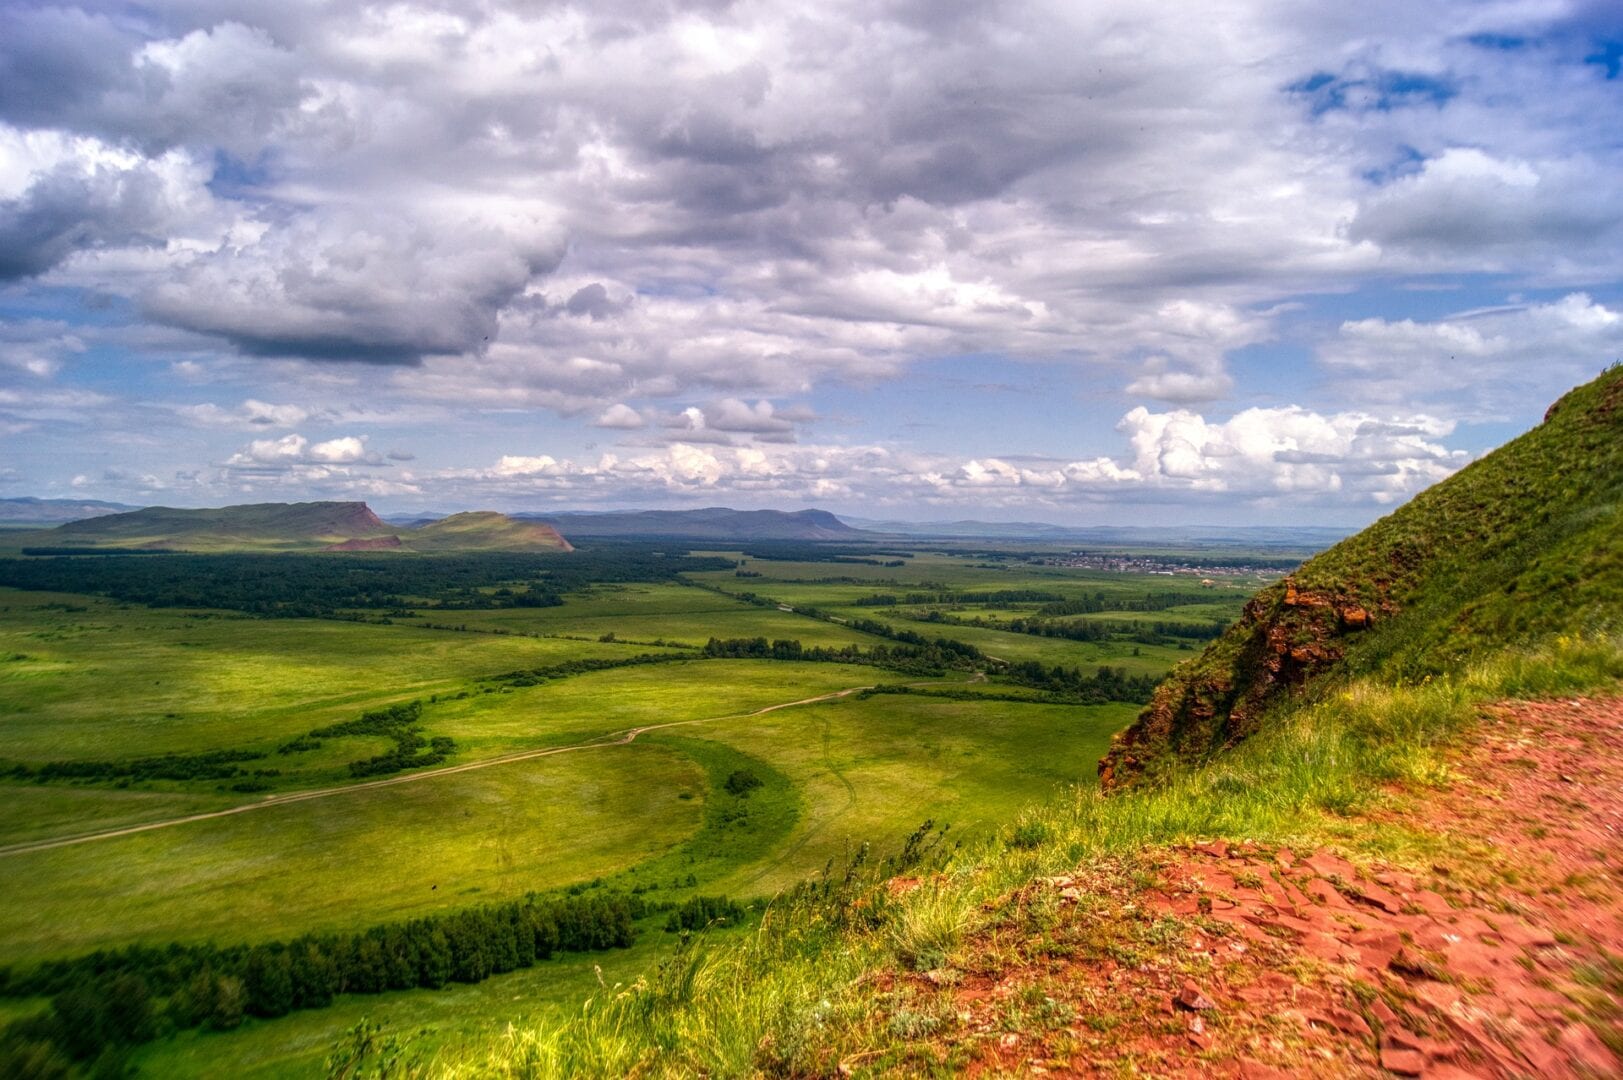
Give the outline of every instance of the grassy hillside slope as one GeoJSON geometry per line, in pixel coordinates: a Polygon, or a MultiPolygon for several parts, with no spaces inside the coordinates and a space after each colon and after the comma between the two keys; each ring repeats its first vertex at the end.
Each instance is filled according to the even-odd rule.
{"type": "Polygon", "coordinates": [[[1388,679],[1423,678],[1449,672],[1479,653],[1549,637],[1615,629],[1623,590],[1623,368],[1616,368],[1570,393],[1550,409],[1543,424],[1420,495],[1385,519],[1307,562],[1295,574],[1256,595],[1235,627],[1198,657],[1175,670],[1134,725],[1120,735],[1100,767],[1106,787],[1127,783],[1179,757],[1200,757],[1253,734],[1279,693],[1338,669],[1349,674],[1378,673],[1388,679]]]}
{"type": "Polygon", "coordinates": [[[497,550],[505,551],[542,550],[572,551],[573,547],[551,526],[534,522],[516,520],[499,513],[488,511],[475,511],[452,515],[403,534],[401,540],[406,547],[418,552],[497,550]]]}
{"type": "Polygon", "coordinates": [[[271,550],[333,543],[354,538],[387,536],[395,531],[361,502],[255,503],[221,508],[190,509],[155,507],[67,523],[50,530],[10,538],[21,545],[72,548],[142,548],[201,551],[240,550],[271,550]]]}

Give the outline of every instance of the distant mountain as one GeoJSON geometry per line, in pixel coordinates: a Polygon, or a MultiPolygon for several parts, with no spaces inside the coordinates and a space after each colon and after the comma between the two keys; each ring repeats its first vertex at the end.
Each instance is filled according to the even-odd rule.
{"type": "Polygon", "coordinates": [[[402,543],[412,550],[423,552],[488,550],[514,551],[539,550],[573,551],[572,545],[550,524],[521,520],[491,511],[475,511],[451,515],[401,534],[402,543]]]}
{"type": "Polygon", "coordinates": [[[386,535],[395,531],[377,517],[364,502],[313,502],[309,503],[267,503],[203,509],[155,507],[74,522],[35,536],[41,546],[135,547],[183,550],[282,549],[386,535]]]}
{"type": "Polygon", "coordinates": [[[0,525],[51,525],[136,510],[134,506],[96,500],[21,498],[0,499],[0,525]]]}
{"type": "Polygon", "coordinates": [[[715,541],[808,540],[859,541],[879,538],[850,526],[829,512],[815,509],[793,512],[770,510],[736,510],[728,508],[707,508],[694,510],[670,511],[652,510],[591,513],[523,514],[514,517],[551,523],[564,533],[577,538],[641,537],[715,541]]]}
{"type": "Polygon", "coordinates": [[[483,551],[569,551],[573,548],[549,525],[519,521],[490,511],[455,514],[415,529],[401,529],[384,522],[363,502],[259,503],[211,509],[149,508],[68,523],[51,529],[6,534],[6,544],[29,549],[127,549],[202,552],[267,551],[371,551],[400,550],[422,552],[483,551]]]}

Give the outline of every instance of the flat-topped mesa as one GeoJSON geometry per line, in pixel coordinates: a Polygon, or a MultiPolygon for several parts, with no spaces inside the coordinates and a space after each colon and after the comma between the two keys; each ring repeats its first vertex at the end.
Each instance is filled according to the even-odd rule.
{"type": "Polygon", "coordinates": [[[1616,626],[1623,574],[1623,369],[1616,366],[1550,408],[1543,424],[1422,493],[1391,514],[1305,563],[1287,578],[1259,592],[1245,607],[1242,618],[1198,657],[1175,668],[1131,727],[1118,734],[1098,768],[1106,790],[1152,775],[1172,760],[1198,761],[1255,733],[1281,694],[1337,671],[1378,671],[1392,679],[1447,675],[1482,650],[1501,649],[1595,627],[1616,626]]]}
{"type": "Polygon", "coordinates": [[[179,540],[192,537],[335,541],[388,534],[395,531],[375,514],[365,502],[312,502],[304,503],[268,503],[197,509],[154,507],[67,523],[51,532],[64,541],[84,540],[107,541],[154,538],[179,540]]]}
{"type": "Polygon", "coordinates": [[[265,503],[203,509],[154,507],[69,523],[52,530],[28,534],[28,543],[42,549],[158,550],[204,552],[368,552],[393,551],[433,553],[480,552],[568,552],[574,549],[552,526],[540,522],[520,521],[489,510],[458,514],[411,529],[400,529],[381,520],[365,502],[265,503]]]}

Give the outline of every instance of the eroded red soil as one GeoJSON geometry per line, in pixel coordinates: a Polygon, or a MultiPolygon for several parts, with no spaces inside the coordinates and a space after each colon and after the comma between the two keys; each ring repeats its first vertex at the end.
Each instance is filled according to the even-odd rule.
{"type": "Polygon", "coordinates": [[[1445,791],[1415,795],[1401,820],[1374,821],[1373,828],[1401,826],[1436,838],[1423,871],[1349,861],[1329,851],[1297,852],[1217,843],[1169,851],[1131,865],[1098,866],[1040,883],[1011,904],[1012,916],[983,943],[987,964],[947,989],[957,1014],[947,1059],[982,1075],[1286,1076],[1623,1077],[1623,750],[1623,699],[1500,705],[1491,710],[1445,791]]]}

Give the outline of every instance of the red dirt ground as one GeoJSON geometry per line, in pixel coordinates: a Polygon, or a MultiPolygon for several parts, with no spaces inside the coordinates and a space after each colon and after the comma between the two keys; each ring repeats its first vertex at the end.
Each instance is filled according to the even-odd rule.
{"type": "Polygon", "coordinates": [[[1437,837],[1431,866],[1422,873],[1353,863],[1329,851],[1297,852],[1213,843],[1168,851],[1130,865],[1093,867],[1034,886],[1016,907],[1057,909],[1034,949],[1032,928],[1015,924],[989,934],[982,952],[993,960],[952,987],[954,1059],[974,1074],[1056,1076],[1422,1076],[1430,1079],[1623,1076],[1623,698],[1503,704],[1490,709],[1446,790],[1413,795],[1401,825],[1437,837]]]}

